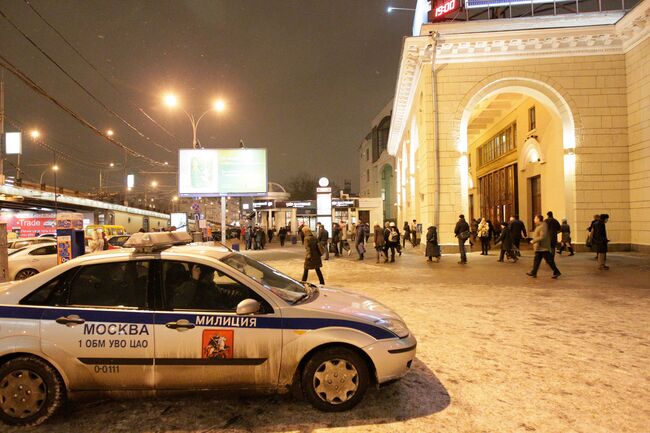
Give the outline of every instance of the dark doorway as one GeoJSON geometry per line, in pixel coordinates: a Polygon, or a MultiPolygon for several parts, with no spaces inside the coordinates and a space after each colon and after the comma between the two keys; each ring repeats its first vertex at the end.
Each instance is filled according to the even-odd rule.
{"type": "Polygon", "coordinates": [[[369,225],[370,219],[370,211],[364,210],[359,210],[358,212],[359,220],[364,223],[368,223],[369,225]]]}
{"type": "Polygon", "coordinates": [[[534,227],[534,217],[542,213],[541,198],[541,176],[540,175],[529,178],[529,187],[530,207],[531,211],[530,218],[530,227],[534,227]]]}
{"type": "Polygon", "coordinates": [[[468,198],[469,210],[469,221],[472,221],[474,218],[474,204],[473,200],[474,200],[473,194],[470,194],[468,198]]]}

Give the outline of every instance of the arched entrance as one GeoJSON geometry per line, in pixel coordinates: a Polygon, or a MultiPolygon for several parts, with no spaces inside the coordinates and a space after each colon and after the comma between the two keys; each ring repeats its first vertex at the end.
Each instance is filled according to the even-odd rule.
{"type": "Polygon", "coordinates": [[[383,210],[384,220],[396,220],[396,211],[395,207],[396,201],[396,196],[394,182],[394,168],[389,164],[385,164],[381,170],[381,195],[383,202],[383,210]]]}
{"type": "Polygon", "coordinates": [[[567,217],[570,223],[575,221],[575,162],[576,130],[574,117],[568,103],[558,90],[539,79],[504,77],[481,83],[461,103],[460,126],[457,147],[461,154],[461,189],[463,209],[473,218],[485,217],[497,221],[505,221],[517,213],[528,227],[532,227],[532,219],[535,214],[544,214],[551,209],[557,218],[567,217]]]}

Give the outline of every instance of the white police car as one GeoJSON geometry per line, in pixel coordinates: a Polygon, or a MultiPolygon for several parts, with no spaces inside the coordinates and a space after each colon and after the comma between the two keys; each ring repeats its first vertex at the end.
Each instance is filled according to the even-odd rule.
{"type": "Polygon", "coordinates": [[[299,282],[255,260],[221,247],[177,246],[190,240],[182,233],[143,233],[134,235],[124,249],[101,252],[77,258],[24,281],[0,284],[0,419],[12,425],[33,425],[43,422],[61,406],[67,396],[82,396],[86,391],[135,392],[152,393],[165,390],[190,390],[244,388],[280,390],[299,389],[318,410],[343,411],[359,403],[370,384],[382,384],[401,378],[410,367],[416,351],[416,341],[402,320],[393,312],[377,302],[360,295],[299,282]]]}

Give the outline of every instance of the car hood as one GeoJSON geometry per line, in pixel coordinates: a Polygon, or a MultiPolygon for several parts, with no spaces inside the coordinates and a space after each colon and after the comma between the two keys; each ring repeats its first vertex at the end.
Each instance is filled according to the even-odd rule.
{"type": "Polygon", "coordinates": [[[325,288],[321,287],[319,290],[319,295],[313,300],[304,304],[300,305],[300,309],[331,313],[337,315],[345,315],[372,323],[381,320],[395,319],[402,320],[396,313],[384,305],[373,299],[350,291],[339,289],[325,288]]]}

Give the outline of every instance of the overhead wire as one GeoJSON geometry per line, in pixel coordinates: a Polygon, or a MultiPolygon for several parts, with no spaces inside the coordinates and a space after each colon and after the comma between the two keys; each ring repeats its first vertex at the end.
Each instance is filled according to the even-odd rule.
{"type": "Polygon", "coordinates": [[[6,58],[0,54],[0,66],[18,78],[34,91],[49,100],[54,104],[91,131],[125,151],[131,156],[142,159],[153,165],[165,166],[164,162],[158,161],[139,152],[127,146],[118,140],[109,136],[86,120],[73,110],[68,107],[58,100],[39,85],[6,58]]]}
{"type": "Polygon", "coordinates": [[[154,141],[144,134],[120,115],[109,107],[81,83],[76,79],[54,59],[46,52],[32,39],[24,32],[0,9],[0,15],[36,49],[53,64],[65,75],[71,80],[80,88],[92,99],[104,109],[141,137],[157,147],[166,151],[172,154],[172,150],[154,141]]]}
{"type": "Polygon", "coordinates": [[[61,38],[68,47],[72,50],[93,70],[114,90],[122,96],[129,104],[140,112],[144,116],[177,142],[179,142],[178,138],[152,117],[141,107],[135,103],[116,86],[112,82],[109,78],[104,75],[98,68],[79,51],[75,46],[34,7],[29,0],[24,0],[27,6],[55,33],[61,38]]]}

